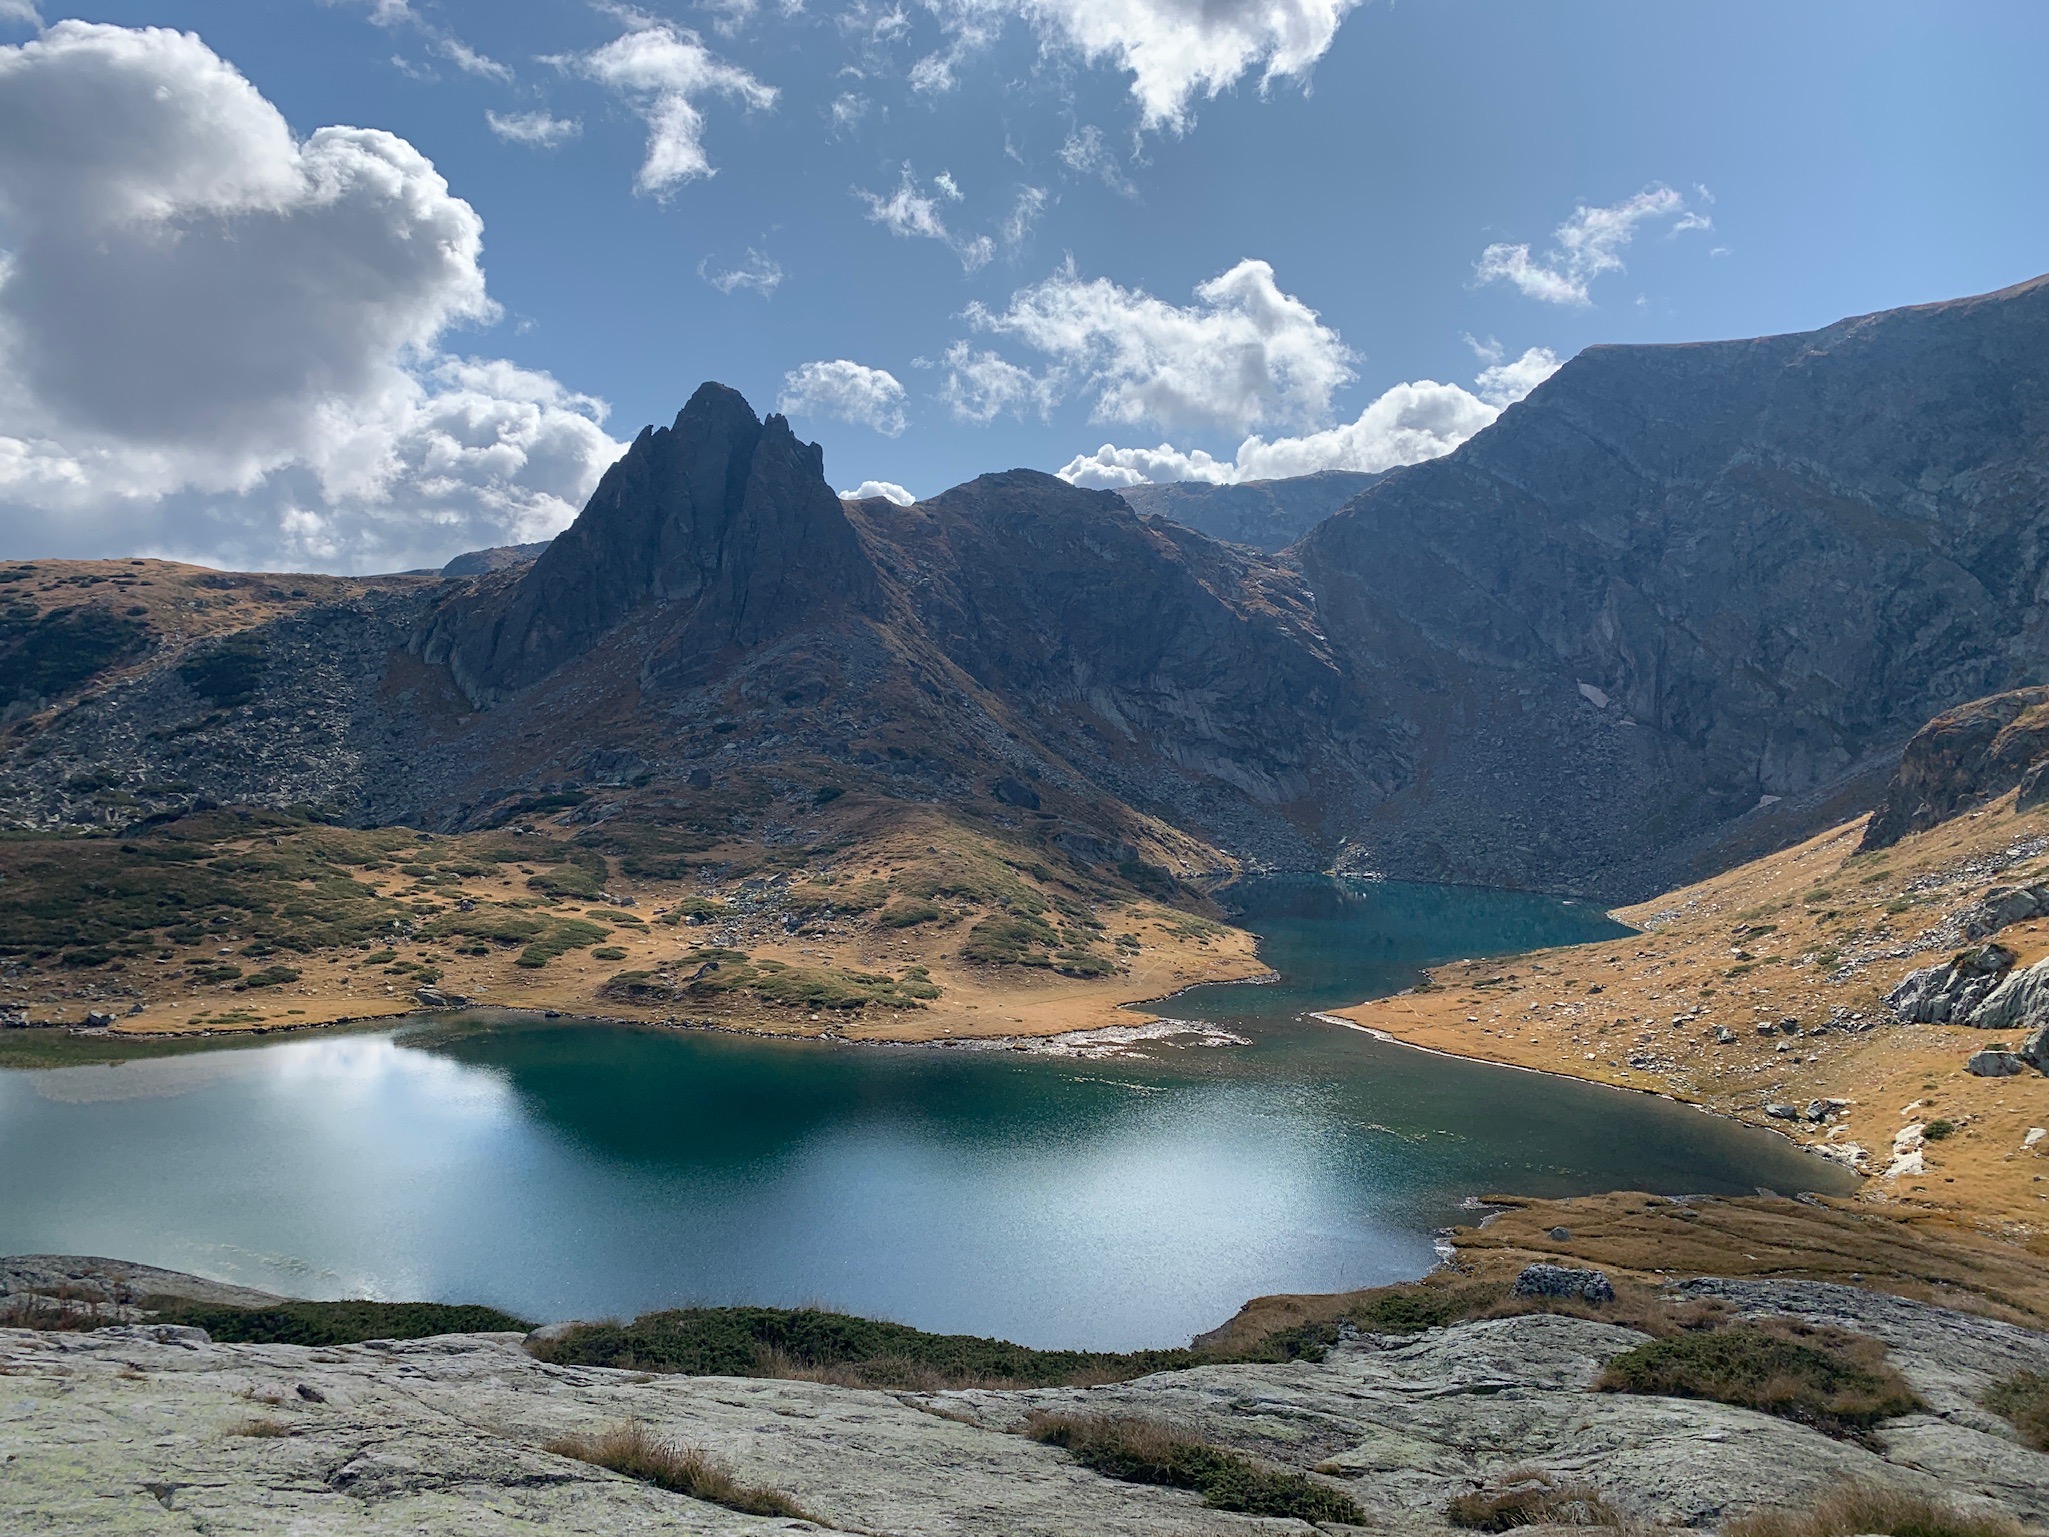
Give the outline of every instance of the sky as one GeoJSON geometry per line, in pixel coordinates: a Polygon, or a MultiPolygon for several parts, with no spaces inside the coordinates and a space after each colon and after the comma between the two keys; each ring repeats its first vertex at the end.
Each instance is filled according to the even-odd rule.
{"type": "Polygon", "coordinates": [[[117,0],[78,7],[0,0],[0,558],[158,555],[235,568],[364,572],[435,565],[463,549],[545,538],[567,524],[625,443],[716,378],[821,444],[836,488],[906,502],[992,470],[1029,465],[1089,486],[1388,468],[1453,450],[1586,345],[1680,342],[1814,328],[1855,313],[1988,291],[2049,271],[2049,211],[2038,147],[2049,140],[2049,5],[1530,0],[769,0],[117,0]]]}

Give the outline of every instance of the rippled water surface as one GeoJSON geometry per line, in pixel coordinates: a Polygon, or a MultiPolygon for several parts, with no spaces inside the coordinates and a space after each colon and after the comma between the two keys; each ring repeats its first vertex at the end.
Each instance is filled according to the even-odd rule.
{"type": "Polygon", "coordinates": [[[1771,1137],[1650,1097],[1427,1055],[1304,1018],[1304,1012],[1399,989],[1429,962],[1620,933],[1598,910],[1543,898],[1416,885],[1290,880],[1246,890],[1246,914],[1281,982],[1197,988],[1167,1007],[1245,1046],[1144,1043],[1124,1058],[789,1042],[481,1015],[385,1031],[328,1035],[105,1066],[0,1074],[0,1251],[115,1255],[308,1296],[364,1295],[490,1302],[532,1319],[603,1316],[695,1301],[821,1302],[934,1328],[1101,1349],[1183,1342],[1259,1292],[1334,1289],[1413,1277],[1432,1263],[1432,1234],[1482,1190],[1556,1194],[1629,1187],[1670,1193],[1847,1188],[1851,1178],[1771,1137]]]}

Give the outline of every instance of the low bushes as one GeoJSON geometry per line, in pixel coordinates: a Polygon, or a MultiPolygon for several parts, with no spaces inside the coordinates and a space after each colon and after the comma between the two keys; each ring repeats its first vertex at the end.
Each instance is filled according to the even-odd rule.
{"type": "Polygon", "coordinates": [[[545,1451],[611,1470],[653,1485],[746,1514],[818,1521],[789,1496],[771,1488],[745,1484],[709,1453],[660,1438],[638,1421],[630,1421],[604,1433],[561,1437],[545,1444],[545,1451]]]}
{"type": "Polygon", "coordinates": [[[1722,1327],[1653,1340],[1613,1358],[1597,1383],[1600,1390],[1704,1399],[1745,1407],[1801,1423],[1838,1438],[1867,1442],[1878,1423],[1925,1407],[1905,1381],[1885,1361],[1883,1346],[1867,1338],[1784,1319],[1732,1323],[1722,1327]]]}
{"type": "Polygon", "coordinates": [[[1347,1494],[1300,1473],[1269,1468],[1237,1452],[1197,1440],[1169,1426],[1143,1418],[1041,1411],[1028,1420],[1024,1433],[1032,1439],[1064,1448],[1080,1463],[1111,1478],[1201,1492],[1205,1504],[1216,1509],[1317,1522],[1363,1523],[1364,1513],[1347,1494]]]}
{"type": "Polygon", "coordinates": [[[1894,1489],[1862,1484],[1849,1486],[1829,1494],[1805,1511],[1762,1511],[1723,1525],[1719,1537],[1856,1537],[1860,1534],[1878,1534],[1882,1537],[2023,1537],[2023,1528],[2004,1517],[1964,1513],[1944,1503],[1894,1489]]]}
{"type": "Polygon", "coordinates": [[[1457,1496],[1447,1505],[1446,1518],[1452,1526],[1480,1532],[1501,1533],[1529,1525],[1623,1527],[1624,1518],[1591,1487],[1580,1484],[1561,1484],[1547,1471],[1517,1468],[1502,1476],[1492,1488],[1457,1496]]]}
{"type": "Polygon", "coordinates": [[[1033,1387],[1118,1380],[1199,1363],[1189,1350],[1162,1350],[1117,1354],[1079,1351],[1042,1351],[1004,1341],[972,1336],[931,1334],[908,1326],[815,1309],[726,1307],[685,1309],[646,1314],[630,1323],[582,1323],[555,1339],[534,1342],[529,1348],[540,1359],[559,1364],[606,1366],[678,1374],[813,1378],[860,1386],[929,1389],[972,1386],[1033,1387]]]}
{"type": "Polygon", "coordinates": [[[2012,1423],[2026,1444],[2037,1451],[2049,1452],[2049,1376],[2033,1373],[2021,1373],[1995,1384],[1984,1396],[1985,1405],[2012,1423]]]}
{"type": "Polygon", "coordinates": [[[445,1334],[528,1330],[532,1325],[495,1309],[477,1305],[361,1301],[293,1301],[259,1309],[245,1309],[167,1297],[151,1297],[144,1303],[156,1322],[200,1327],[219,1342],[324,1346],[352,1344],[374,1339],[413,1339],[445,1334]]]}

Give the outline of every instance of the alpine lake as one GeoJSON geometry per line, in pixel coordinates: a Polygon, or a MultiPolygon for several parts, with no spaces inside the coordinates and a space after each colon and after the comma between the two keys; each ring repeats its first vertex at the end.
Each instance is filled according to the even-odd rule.
{"type": "Polygon", "coordinates": [[[1257,882],[1232,894],[1279,981],[1199,987],[1158,1006],[1180,1034],[1006,1047],[848,1045],[476,1012],[99,1065],[0,1073],[0,1251],[111,1255],[296,1295],[485,1302],[535,1321],[615,1316],[696,1303],[820,1304],[940,1331],[1000,1336],[1036,1346],[1114,1349],[1181,1344],[1262,1292],[1338,1290],[1415,1278],[1434,1264],[1437,1230],[1475,1217],[1478,1193],[1847,1191],[1855,1177],[1774,1137],[1653,1096],[1428,1054],[1311,1017],[1315,1011],[1401,990],[1435,962],[1605,938],[1626,932],[1595,907],[1538,896],[1391,882],[1293,878],[1257,882]]]}

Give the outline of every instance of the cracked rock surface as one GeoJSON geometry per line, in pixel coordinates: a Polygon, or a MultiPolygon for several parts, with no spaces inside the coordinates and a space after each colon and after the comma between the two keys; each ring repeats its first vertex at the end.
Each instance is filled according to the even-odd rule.
{"type": "Polygon", "coordinates": [[[2049,1458],[2028,1450],[1976,1400],[1989,1383],[2018,1370],[2049,1371],[2049,1335],[1897,1298],[1819,1283],[1701,1281],[1688,1289],[1725,1297],[1745,1312],[1791,1314],[1877,1336],[1931,1408],[1885,1426],[1873,1451],[1750,1411],[1707,1402],[1594,1393],[1604,1361],[1644,1337],[1611,1324],[1549,1314],[1484,1321],[1404,1337],[1358,1336],[1318,1363],[1209,1367],[1091,1389],[890,1393],[787,1380],[668,1377],[541,1364],[523,1352],[518,1334],[483,1334],[327,1349],[213,1344],[198,1330],[142,1325],[83,1334],[0,1331],[0,1531],[50,1533],[554,1534],[757,1533],[814,1529],[806,1522],[741,1515],[545,1452],[551,1438],[638,1420],[663,1436],[716,1452],[746,1481],[780,1488],[835,1529],[912,1537],[1159,1537],[1310,1530],[1301,1523],[1206,1510],[1194,1494],[1109,1481],[1015,1432],[1035,1407],[1149,1414],[1276,1464],[1315,1472],[1353,1494],[1376,1532],[1442,1532],[1446,1501],[1523,1466],[1589,1483],[1639,1519],[1700,1528],[1757,1505],[1797,1506],[1848,1477],[1889,1484],[2039,1521],[2049,1518],[2049,1458]]]}

